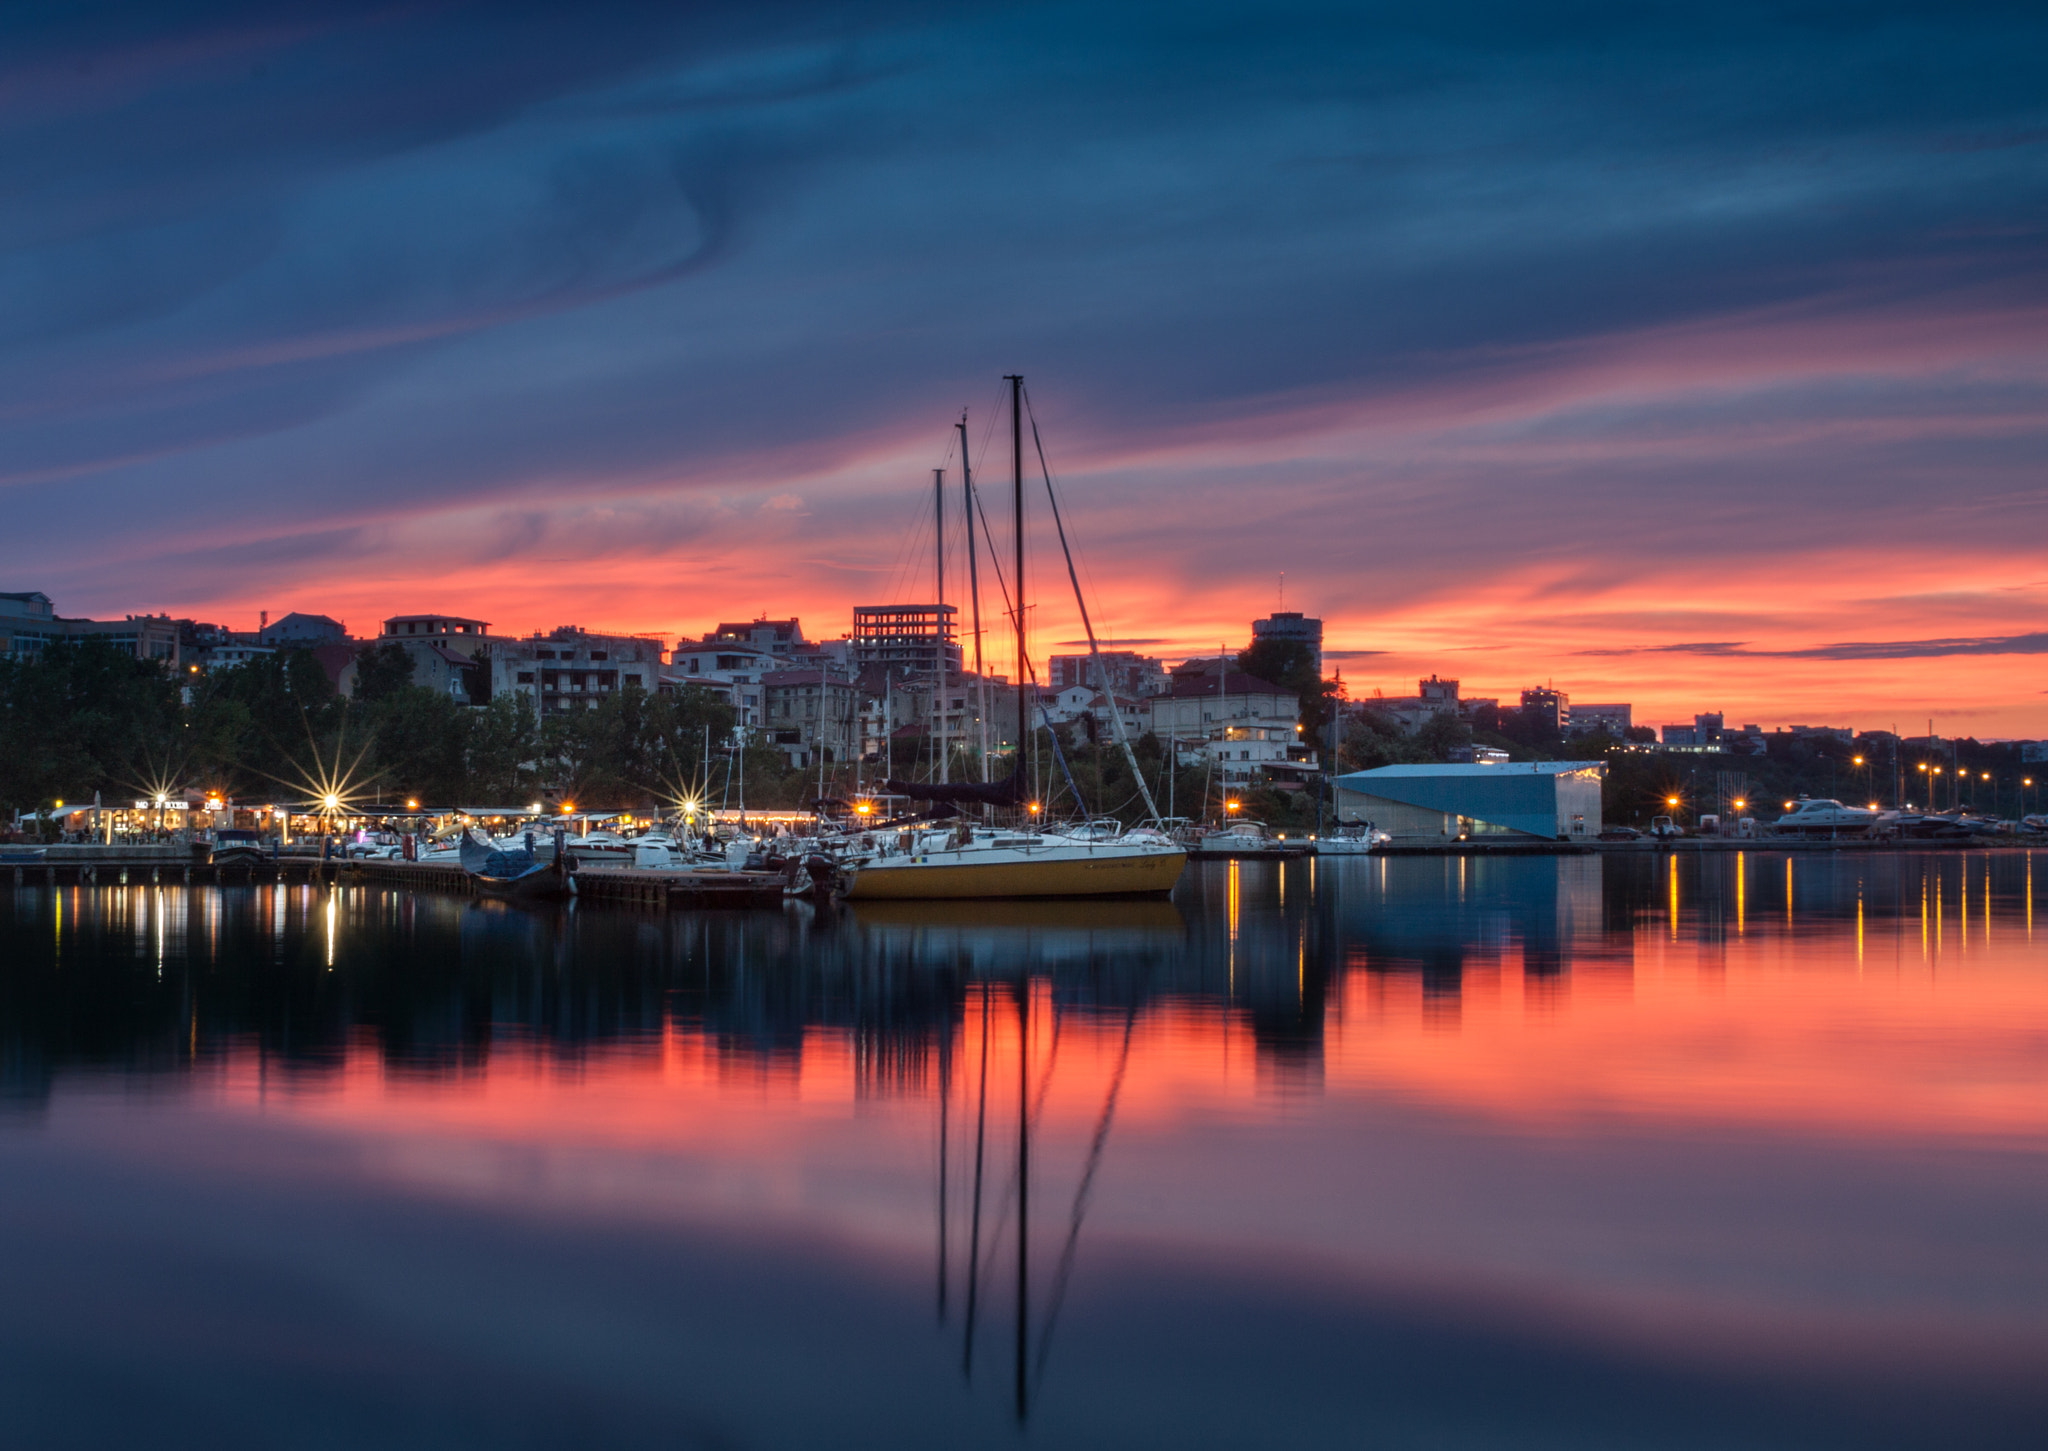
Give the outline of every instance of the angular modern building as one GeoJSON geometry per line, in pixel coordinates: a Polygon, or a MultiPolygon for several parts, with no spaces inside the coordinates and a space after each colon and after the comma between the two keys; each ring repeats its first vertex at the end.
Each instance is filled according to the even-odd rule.
{"type": "Polygon", "coordinates": [[[1369,822],[1399,842],[1441,841],[1481,837],[1563,840],[1591,838],[1601,831],[1601,794],[1606,765],[1597,761],[1548,761],[1498,764],[1401,764],[1336,777],[1336,813],[1342,822],[1369,822]]]}

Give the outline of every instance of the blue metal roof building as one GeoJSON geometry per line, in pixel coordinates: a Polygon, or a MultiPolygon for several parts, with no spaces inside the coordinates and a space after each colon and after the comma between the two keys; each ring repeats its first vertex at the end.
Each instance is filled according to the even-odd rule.
{"type": "Polygon", "coordinates": [[[1393,765],[1336,777],[1337,813],[1341,821],[1369,822],[1400,840],[1442,840],[1495,835],[1557,840],[1593,837],[1601,830],[1601,791],[1606,765],[1597,761],[1546,761],[1487,765],[1437,764],[1393,765]]]}

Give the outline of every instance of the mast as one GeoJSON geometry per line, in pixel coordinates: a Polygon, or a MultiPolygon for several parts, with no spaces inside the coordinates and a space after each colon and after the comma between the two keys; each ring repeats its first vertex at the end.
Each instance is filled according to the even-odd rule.
{"type": "Polygon", "coordinates": [[[1018,678],[1017,687],[1017,721],[1018,727],[1016,768],[1022,770],[1028,740],[1027,673],[1024,565],[1024,506],[1022,438],[1022,375],[1007,375],[1012,394],[1013,472],[1013,495],[1015,554],[1015,593],[1014,598],[1018,678]]]}
{"type": "Polygon", "coordinates": [[[934,702],[937,713],[938,782],[945,783],[948,779],[948,759],[946,723],[946,684],[948,660],[945,636],[944,468],[934,468],[936,601],[936,617],[939,651],[934,702]]]}
{"type": "Polygon", "coordinates": [[[979,613],[978,572],[978,552],[974,540],[974,505],[966,414],[965,410],[957,427],[960,433],[963,482],[963,517],[966,521],[975,668],[978,695],[979,739],[983,783],[989,782],[988,741],[989,705],[983,657],[982,628],[979,613]]]}

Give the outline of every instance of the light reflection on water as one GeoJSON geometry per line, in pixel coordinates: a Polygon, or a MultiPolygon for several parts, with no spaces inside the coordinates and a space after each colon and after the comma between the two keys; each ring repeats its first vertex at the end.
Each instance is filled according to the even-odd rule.
{"type": "Polygon", "coordinates": [[[1206,867],[1168,903],[879,904],[850,911],[667,915],[519,908],[364,888],[21,888],[0,896],[0,1214],[16,1249],[0,1319],[17,1359],[0,1392],[51,1440],[132,1439],[160,1428],[96,1386],[173,1398],[204,1444],[816,1444],[956,1445],[1025,1435],[1052,1444],[1763,1444],[2032,1444],[2048,1333],[2048,962],[2035,940],[2031,853],[1799,854],[1753,851],[1711,857],[1397,858],[1206,867]]]}

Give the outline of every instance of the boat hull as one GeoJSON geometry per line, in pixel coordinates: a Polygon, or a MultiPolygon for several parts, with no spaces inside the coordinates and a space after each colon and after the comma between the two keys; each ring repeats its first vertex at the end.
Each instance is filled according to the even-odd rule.
{"type": "Polygon", "coordinates": [[[575,895],[574,880],[569,874],[551,865],[541,867],[517,877],[499,877],[471,874],[479,894],[503,899],[525,901],[567,901],[575,895]]]}
{"type": "Polygon", "coordinates": [[[881,862],[855,868],[845,896],[850,900],[1000,899],[1109,896],[1156,896],[1169,894],[1185,868],[1186,854],[1178,851],[1123,855],[1110,853],[1047,853],[989,862],[918,859],[897,867],[881,862]]]}

